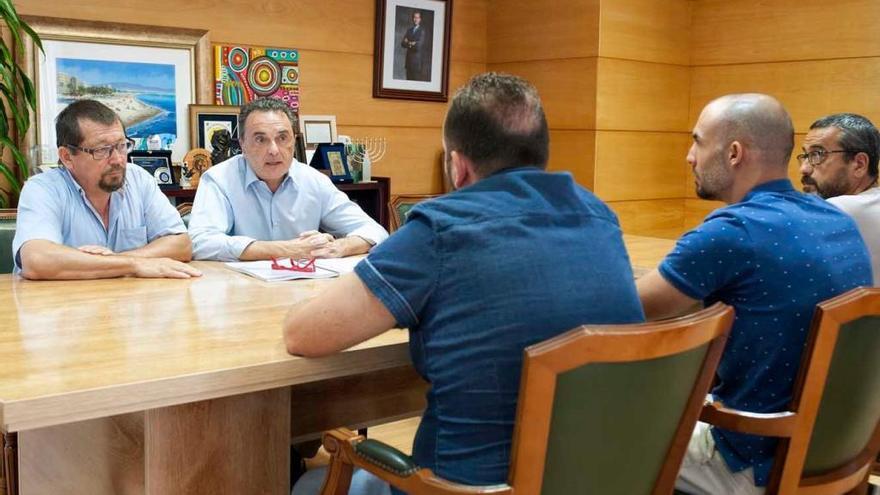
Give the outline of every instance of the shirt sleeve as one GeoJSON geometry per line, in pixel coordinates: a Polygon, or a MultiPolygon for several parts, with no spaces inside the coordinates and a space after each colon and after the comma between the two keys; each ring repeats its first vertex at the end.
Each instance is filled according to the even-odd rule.
{"type": "Polygon", "coordinates": [[[185,233],[187,231],[179,213],[171,204],[166,196],[162,193],[153,177],[145,172],[139,176],[144,203],[145,221],[148,243],[163,236],[185,233]]]}
{"type": "Polygon", "coordinates": [[[192,242],[194,260],[237,261],[242,253],[255,239],[245,236],[232,236],[227,234],[232,231],[234,215],[231,204],[219,185],[210,175],[203,175],[199,184],[191,213],[189,225],[189,232],[192,242]]]}
{"type": "Polygon", "coordinates": [[[16,224],[16,232],[13,240],[12,251],[16,269],[21,270],[20,249],[28,241],[38,239],[45,240],[59,244],[63,244],[64,237],[63,230],[63,202],[64,195],[57,191],[52,190],[51,185],[34,178],[26,182],[19,199],[16,224]]]}
{"type": "Polygon", "coordinates": [[[439,269],[435,243],[436,239],[433,230],[424,217],[410,217],[409,221],[385,242],[373,249],[367,258],[360,262],[355,268],[355,272],[371,292],[378,298],[394,317],[399,328],[412,328],[418,325],[419,319],[436,286],[439,269]]]}
{"type": "Polygon", "coordinates": [[[752,269],[754,257],[751,240],[741,221],[728,213],[717,213],[706,220],[703,224],[681,237],[673,250],[662,262],[659,267],[660,274],[671,284],[684,294],[694,299],[705,300],[716,291],[729,286],[752,269]]]}
{"type": "Polygon", "coordinates": [[[368,215],[355,203],[348,198],[345,193],[336,188],[326,177],[322,177],[319,184],[323,201],[321,224],[321,229],[332,234],[337,237],[357,236],[361,237],[375,246],[389,237],[386,230],[368,215]]]}

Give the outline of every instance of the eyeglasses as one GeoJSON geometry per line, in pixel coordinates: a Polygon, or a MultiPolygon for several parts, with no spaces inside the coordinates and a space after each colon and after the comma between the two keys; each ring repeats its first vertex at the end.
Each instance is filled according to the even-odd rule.
{"type": "Polygon", "coordinates": [[[797,155],[796,157],[799,162],[803,162],[806,158],[811,166],[816,166],[822,163],[826,159],[826,155],[836,153],[857,153],[857,151],[851,150],[833,150],[831,151],[822,149],[818,149],[797,155]]]}
{"type": "Polygon", "coordinates": [[[272,270],[283,270],[299,272],[315,272],[315,259],[305,260],[297,260],[289,259],[290,266],[285,266],[281,264],[277,258],[271,258],[272,261],[271,266],[272,270]]]}
{"type": "Polygon", "coordinates": [[[126,155],[134,148],[134,142],[130,139],[126,139],[125,141],[112,145],[94,148],[86,148],[74,145],[65,145],[66,147],[87,153],[91,155],[94,160],[104,160],[110,157],[114,150],[122,155],[126,155]]]}

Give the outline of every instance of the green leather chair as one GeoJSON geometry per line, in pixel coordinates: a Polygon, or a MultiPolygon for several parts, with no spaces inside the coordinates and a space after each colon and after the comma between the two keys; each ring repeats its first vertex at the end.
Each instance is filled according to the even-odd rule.
{"type": "Polygon", "coordinates": [[[0,210],[0,273],[12,273],[14,266],[12,255],[12,244],[15,233],[16,221],[15,210],[0,210]]]}
{"type": "Polygon", "coordinates": [[[700,420],[717,426],[744,433],[780,437],[780,443],[766,493],[770,495],[863,493],[867,488],[867,477],[880,448],[880,337],[880,288],[858,288],[819,304],[815,313],[789,411],[770,414],[741,413],[718,404],[706,405],[700,420]]]}
{"type": "Polygon", "coordinates": [[[711,382],[733,319],[733,309],[720,303],[690,316],[654,323],[612,326],[583,326],[526,349],[508,482],[492,486],[465,486],[445,481],[415,464],[411,458],[380,442],[360,437],[343,428],[324,433],[324,447],[332,456],[322,494],[342,495],[347,493],[353,466],[364,468],[411,495],[436,494],[530,494],[559,495],[582,494],[670,494],[687,445],[711,382]]]}

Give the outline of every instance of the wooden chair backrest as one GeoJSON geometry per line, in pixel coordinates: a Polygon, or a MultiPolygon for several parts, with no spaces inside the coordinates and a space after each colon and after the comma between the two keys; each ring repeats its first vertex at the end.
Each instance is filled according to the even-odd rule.
{"type": "Polygon", "coordinates": [[[819,304],[815,313],[798,377],[795,382],[791,409],[795,414],[792,434],[780,440],[775,463],[768,486],[768,493],[845,493],[863,483],[880,449],[880,350],[880,288],[858,288],[819,304]]]}
{"type": "Polygon", "coordinates": [[[667,321],[631,325],[583,326],[526,349],[511,461],[510,483],[515,493],[671,493],[687,445],[710,386],[733,320],[733,308],[719,303],[692,315],[667,321]]]}

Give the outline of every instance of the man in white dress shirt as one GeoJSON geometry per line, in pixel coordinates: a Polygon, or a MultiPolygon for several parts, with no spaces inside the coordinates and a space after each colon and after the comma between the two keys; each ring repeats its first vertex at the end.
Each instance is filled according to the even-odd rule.
{"type": "Polygon", "coordinates": [[[193,242],[194,259],[227,261],[240,260],[260,260],[279,257],[302,258],[343,257],[367,252],[371,247],[387,238],[387,232],[335,187],[327,175],[293,159],[295,114],[283,101],[273,98],[261,98],[253,101],[243,107],[239,116],[242,155],[233,157],[211,168],[201,178],[190,218],[189,232],[193,242]]]}
{"type": "Polygon", "coordinates": [[[880,189],[878,185],[878,162],[880,158],[880,131],[866,118],[858,114],[842,113],[829,115],[814,122],[804,140],[803,153],[798,156],[804,191],[817,193],[848,214],[855,220],[871,255],[874,286],[880,285],[880,189]]]}

